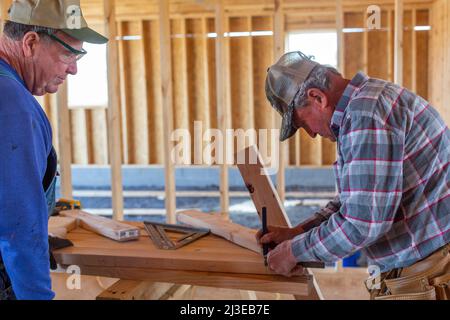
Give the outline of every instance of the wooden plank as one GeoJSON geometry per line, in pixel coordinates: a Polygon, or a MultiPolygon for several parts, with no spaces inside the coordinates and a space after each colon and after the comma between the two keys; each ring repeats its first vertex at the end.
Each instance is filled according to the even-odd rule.
{"type": "Polygon", "coordinates": [[[121,155],[120,140],[121,136],[120,129],[120,113],[119,108],[120,94],[120,86],[118,78],[119,72],[117,64],[118,58],[118,46],[116,38],[117,32],[117,27],[115,19],[115,1],[104,1],[105,31],[109,38],[107,53],[108,69],[108,99],[109,103],[108,110],[108,146],[111,169],[112,206],[113,208],[113,218],[117,220],[123,220],[123,206],[121,160],[121,155]]]}
{"type": "Polygon", "coordinates": [[[8,15],[8,11],[12,3],[12,0],[0,0],[0,38],[3,34],[3,26],[6,19],[7,21],[8,15]]]}
{"type": "Polygon", "coordinates": [[[90,153],[92,157],[91,163],[98,165],[108,165],[108,159],[107,120],[107,114],[105,109],[90,109],[89,112],[91,120],[91,125],[89,131],[92,137],[92,152],[90,153]]]}
{"type": "Polygon", "coordinates": [[[312,276],[302,276],[289,278],[282,276],[271,275],[271,276],[247,274],[237,274],[213,272],[183,271],[159,269],[125,268],[107,268],[99,266],[87,265],[81,265],[82,274],[93,275],[101,275],[109,277],[128,279],[136,279],[149,281],[170,282],[181,284],[187,284],[199,286],[213,287],[259,291],[275,292],[280,293],[293,294],[301,296],[309,296],[312,280],[312,276]]]}
{"type": "Polygon", "coordinates": [[[177,213],[177,220],[182,223],[190,226],[209,229],[214,234],[219,236],[240,246],[261,254],[261,247],[257,244],[256,237],[256,230],[248,228],[225,219],[219,214],[211,214],[190,210],[177,213]]]}
{"type": "Polygon", "coordinates": [[[85,229],[95,232],[110,239],[118,241],[125,241],[134,240],[139,237],[139,229],[124,223],[115,221],[104,217],[99,216],[95,216],[83,211],[79,210],[69,210],[65,211],[61,211],[60,215],[64,217],[69,217],[77,219],[80,226],[85,229]]]}
{"type": "Polygon", "coordinates": [[[338,66],[339,70],[344,77],[345,77],[345,56],[344,35],[343,31],[344,25],[344,13],[342,4],[342,0],[336,0],[336,24],[337,36],[338,58],[338,66]]]}
{"type": "Polygon", "coordinates": [[[408,10],[404,10],[403,15],[403,63],[402,61],[403,69],[402,86],[411,90],[412,86],[413,50],[411,45],[413,36],[412,17],[412,11],[408,10]]]}
{"type": "Polygon", "coordinates": [[[246,186],[250,193],[250,195],[255,206],[259,216],[261,217],[262,207],[267,207],[267,221],[268,225],[285,226],[291,227],[289,219],[285,211],[279,196],[273,185],[272,181],[268,175],[264,174],[265,169],[262,163],[262,159],[254,145],[239,152],[237,156],[238,160],[237,165],[246,186]]]}
{"type": "Polygon", "coordinates": [[[394,17],[392,10],[388,10],[388,24],[387,28],[388,30],[387,47],[388,57],[387,55],[388,61],[387,59],[388,73],[388,81],[392,82],[393,80],[394,68],[394,38],[393,33],[395,32],[393,27],[394,25],[393,19],[394,17]]]}
{"type": "Polygon", "coordinates": [[[59,155],[58,153],[61,181],[61,197],[65,198],[72,199],[72,174],[71,170],[72,156],[72,142],[70,128],[70,119],[68,105],[68,85],[66,80],[60,87],[57,94],[58,126],[59,155]]]}
{"type": "Polygon", "coordinates": [[[164,0],[159,0],[160,18],[160,47],[161,53],[160,57],[161,73],[161,84],[163,112],[164,149],[165,181],[165,189],[166,193],[165,206],[167,214],[167,221],[170,223],[174,223],[176,219],[175,216],[176,207],[175,180],[175,169],[171,157],[171,153],[173,148],[173,144],[171,140],[171,134],[173,130],[173,109],[172,72],[170,29],[169,10],[169,2],[164,0]]]}
{"type": "Polygon", "coordinates": [[[75,218],[58,216],[53,216],[49,218],[48,225],[48,234],[51,235],[61,238],[65,238],[67,237],[67,233],[73,230],[77,227],[77,221],[75,218]]]}
{"type": "MultiPolygon", "coordinates": [[[[285,16],[282,9],[283,4],[283,0],[274,0],[274,16],[273,21],[274,25],[273,29],[274,35],[274,60],[278,60],[285,52],[285,16]]],[[[289,158],[288,151],[288,142],[280,142],[279,151],[278,169],[277,176],[277,189],[281,203],[283,203],[285,199],[285,167],[286,163],[289,158]]],[[[281,117],[272,109],[274,123],[273,127],[277,129],[281,128],[281,117]]]]}
{"type": "Polygon", "coordinates": [[[124,25],[123,33],[130,35],[141,35],[141,40],[123,40],[125,49],[125,69],[126,77],[125,77],[127,97],[127,122],[128,134],[129,160],[131,164],[137,164],[144,165],[149,164],[148,124],[147,107],[147,89],[145,81],[146,77],[146,70],[144,54],[144,48],[142,36],[143,32],[142,22],[129,22],[124,25]]]}
{"type": "Polygon", "coordinates": [[[412,31],[411,48],[412,56],[411,77],[411,89],[413,92],[417,92],[417,32],[414,28],[416,27],[417,23],[417,13],[415,9],[413,9],[412,12],[412,31]]]}
{"type": "Polygon", "coordinates": [[[122,153],[122,162],[125,164],[129,164],[128,130],[127,109],[127,99],[126,72],[125,68],[126,62],[126,50],[125,45],[123,40],[124,24],[123,22],[117,22],[117,36],[119,37],[118,46],[119,72],[120,99],[120,113],[121,135],[122,141],[121,145],[122,153]]]}
{"type": "MultiPolygon", "coordinates": [[[[139,227],[141,235],[137,241],[118,242],[79,227],[68,234],[68,239],[74,243],[73,247],[65,248],[55,252],[61,260],[61,264],[68,265],[74,264],[91,265],[98,265],[106,268],[113,267],[131,267],[142,268],[215,272],[273,275],[274,273],[267,269],[264,265],[260,254],[241,247],[214,235],[209,235],[176,250],[162,250],[155,246],[144,229],[142,223],[127,222],[127,225],[139,227]]],[[[169,231],[169,236],[173,235],[169,231]]]]}
{"type": "MultiPolygon", "coordinates": [[[[241,36],[239,37],[233,37],[229,40],[230,44],[231,66],[230,65],[231,86],[232,98],[231,96],[232,116],[232,125],[235,130],[246,131],[254,128],[253,107],[253,85],[249,80],[253,75],[253,68],[249,59],[251,52],[251,38],[247,36],[241,36]]],[[[249,32],[249,17],[230,18],[230,32],[249,32]]],[[[256,143],[254,135],[250,135],[247,139],[238,139],[236,145],[236,150],[240,150],[252,144],[256,143]]]]}
{"type": "Polygon", "coordinates": [[[96,300],[159,300],[165,296],[169,290],[178,285],[167,283],[151,282],[132,280],[119,280],[99,294],[96,298],[96,300]]]}
{"type": "MultiPolygon", "coordinates": [[[[271,139],[271,132],[268,130],[266,134],[263,135],[261,129],[265,130],[270,129],[273,127],[273,118],[274,114],[265,93],[265,81],[267,73],[267,69],[273,62],[273,50],[269,50],[273,45],[273,41],[272,36],[252,36],[253,56],[253,78],[255,128],[258,132],[258,145],[265,164],[267,164],[274,155],[269,154],[272,142],[271,139]]],[[[273,16],[261,17],[252,17],[252,31],[265,31],[273,29],[273,16]]],[[[293,155],[297,154],[293,151],[293,155]]]]}
{"type": "Polygon", "coordinates": [[[394,47],[394,82],[399,85],[403,85],[403,0],[395,0],[395,24],[394,47]]]}
{"type": "Polygon", "coordinates": [[[222,133],[224,140],[222,152],[223,156],[222,163],[220,163],[220,203],[221,213],[224,217],[228,217],[229,205],[229,196],[228,165],[226,160],[227,142],[226,129],[231,127],[230,106],[228,96],[229,74],[229,63],[227,53],[229,46],[224,37],[225,29],[224,0],[218,0],[216,4],[215,31],[217,35],[216,40],[215,52],[216,66],[216,80],[217,118],[218,128],[222,133]]]}
{"type": "Polygon", "coordinates": [[[159,39],[160,35],[159,20],[144,21],[144,42],[146,61],[147,77],[146,82],[149,106],[148,104],[148,125],[149,123],[148,131],[150,155],[150,164],[164,164],[164,155],[165,157],[164,147],[163,112],[163,108],[161,76],[161,56],[160,43],[159,39]]]}
{"type": "MultiPolygon", "coordinates": [[[[417,38],[416,59],[416,86],[417,94],[429,100],[429,88],[430,82],[427,76],[427,81],[420,80],[425,76],[431,74],[430,70],[432,65],[429,61],[430,43],[430,31],[417,31],[416,38],[417,38]]],[[[416,12],[417,16],[417,25],[429,25],[429,10],[421,10],[416,12]]]]}
{"type": "Polygon", "coordinates": [[[172,32],[173,36],[172,41],[173,80],[174,84],[173,90],[174,104],[174,109],[178,111],[174,113],[174,129],[184,129],[189,130],[189,112],[188,89],[188,68],[187,64],[186,23],[185,19],[176,19],[171,21],[172,32]]]}
{"type": "Polygon", "coordinates": [[[86,109],[70,109],[70,127],[72,139],[72,154],[73,158],[72,163],[76,164],[85,165],[89,164],[88,151],[87,133],[86,118],[86,109]]]}

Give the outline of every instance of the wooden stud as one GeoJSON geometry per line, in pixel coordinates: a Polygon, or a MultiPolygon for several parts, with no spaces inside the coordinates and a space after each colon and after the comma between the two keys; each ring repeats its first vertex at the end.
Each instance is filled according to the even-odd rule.
{"type": "Polygon", "coordinates": [[[403,0],[395,0],[395,33],[394,38],[395,36],[394,51],[394,82],[399,85],[403,85],[403,0]]]}
{"type": "Polygon", "coordinates": [[[169,2],[165,0],[159,0],[160,41],[160,47],[161,53],[160,57],[161,73],[161,85],[163,112],[164,151],[165,179],[165,188],[166,194],[165,205],[167,217],[166,218],[168,223],[175,223],[176,199],[175,188],[175,169],[171,157],[171,153],[173,148],[173,144],[171,140],[171,134],[173,130],[173,102],[172,79],[171,39],[169,9],[169,2]]]}
{"type": "Polygon", "coordinates": [[[412,84],[411,88],[413,92],[417,92],[417,32],[415,29],[417,22],[417,13],[415,9],[413,9],[412,12],[412,41],[411,45],[412,53],[411,82],[412,84]]]}
{"type": "Polygon", "coordinates": [[[58,123],[59,158],[61,181],[61,196],[64,198],[72,199],[72,174],[71,170],[72,156],[72,143],[70,127],[70,119],[68,105],[68,84],[66,80],[60,87],[57,94],[57,109],[58,118],[57,125],[58,123]]]}
{"type": "Polygon", "coordinates": [[[118,44],[118,55],[120,90],[120,112],[122,140],[121,149],[122,147],[122,160],[124,164],[129,164],[128,132],[127,111],[127,93],[125,63],[125,59],[126,59],[123,36],[124,36],[123,31],[124,25],[123,27],[124,22],[117,22],[117,36],[119,37],[118,44]]]}
{"type": "Polygon", "coordinates": [[[4,23],[7,19],[8,15],[8,11],[12,3],[12,0],[0,0],[0,37],[2,36],[3,32],[3,25],[4,23]]]}
{"type": "Polygon", "coordinates": [[[368,50],[369,42],[369,38],[367,22],[367,13],[365,9],[363,12],[362,18],[363,36],[363,48],[362,57],[363,61],[362,65],[362,69],[365,74],[368,74],[369,54],[368,50]]]}
{"type": "Polygon", "coordinates": [[[274,187],[269,175],[264,174],[265,167],[262,162],[262,158],[255,146],[251,146],[237,153],[238,159],[246,159],[246,163],[238,163],[237,165],[246,186],[249,192],[258,214],[261,218],[262,207],[267,207],[267,225],[284,226],[291,227],[290,221],[285,211],[282,201],[274,187]]]}
{"type": "Polygon", "coordinates": [[[229,214],[229,192],[228,169],[226,158],[227,146],[226,133],[226,129],[231,128],[230,121],[229,103],[227,91],[229,80],[229,71],[227,57],[227,51],[228,47],[224,37],[225,27],[224,0],[217,0],[216,5],[215,30],[217,35],[216,40],[215,54],[216,60],[216,88],[217,110],[217,121],[219,128],[224,138],[222,153],[223,153],[222,163],[220,165],[220,200],[221,214],[227,218],[229,214]]]}
{"type": "MultiPolygon", "coordinates": [[[[283,9],[283,0],[274,0],[275,9],[274,12],[274,60],[278,60],[284,53],[285,49],[285,19],[283,9]]],[[[282,203],[284,203],[285,197],[285,169],[286,159],[288,159],[287,151],[288,145],[286,142],[280,142],[279,155],[277,178],[277,188],[278,194],[282,203]]],[[[274,128],[281,128],[281,117],[272,109],[273,114],[274,124],[274,128]]]]}
{"type": "Polygon", "coordinates": [[[149,123],[148,134],[149,139],[148,141],[150,152],[150,164],[164,164],[164,158],[165,154],[164,149],[164,143],[163,117],[164,113],[161,86],[161,60],[160,41],[158,40],[160,36],[159,20],[144,21],[145,28],[143,33],[146,61],[145,65],[147,77],[146,82],[148,98],[148,125],[149,123]]]}
{"type": "Polygon", "coordinates": [[[393,44],[394,39],[393,34],[393,27],[392,29],[393,24],[392,19],[393,21],[393,14],[392,10],[388,10],[388,27],[387,25],[388,32],[387,45],[388,59],[387,63],[388,73],[388,81],[393,81],[393,60],[394,55],[393,44]]]}
{"type": "Polygon", "coordinates": [[[343,31],[344,25],[344,13],[343,9],[342,0],[336,0],[336,24],[337,36],[338,58],[338,67],[341,74],[345,77],[345,56],[344,35],[343,31]]]}
{"type": "Polygon", "coordinates": [[[167,283],[149,282],[133,280],[119,280],[111,286],[106,289],[97,296],[95,300],[159,300],[173,287],[177,285],[167,283]]]}
{"type": "MultiPolygon", "coordinates": [[[[73,158],[72,163],[82,165],[86,165],[89,163],[87,135],[86,109],[70,109],[70,125],[72,140],[72,156],[73,158]]],[[[52,98],[56,99],[56,94],[52,98]]]]}
{"type": "Polygon", "coordinates": [[[173,37],[172,42],[173,80],[174,85],[173,89],[174,105],[174,110],[178,110],[174,114],[174,129],[189,129],[189,112],[188,89],[188,70],[187,61],[186,30],[186,23],[185,19],[174,19],[171,24],[173,37]]]}
{"type": "Polygon", "coordinates": [[[123,189],[122,182],[120,138],[121,138],[120,127],[120,115],[119,107],[120,95],[119,72],[117,64],[118,58],[118,46],[116,38],[117,32],[117,27],[115,19],[115,1],[104,1],[105,31],[109,38],[107,54],[108,68],[108,119],[108,138],[109,156],[111,168],[111,175],[113,220],[123,220],[123,189]]]}

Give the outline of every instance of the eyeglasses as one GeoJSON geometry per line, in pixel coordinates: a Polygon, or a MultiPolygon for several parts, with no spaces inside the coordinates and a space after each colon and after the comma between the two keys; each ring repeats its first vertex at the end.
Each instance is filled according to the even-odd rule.
{"type": "Polygon", "coordinates": [[[85,55],[87,54],[87,51],[82,48],[81,50],[78,50],[74,48],[53,34],[48,32],[38,32],[45,35],[49,37],[53,40],[57,42],[66,48],[70,53],[65,54],[61,56],[61,61],[68,64],[72,63],[79,60],[85,55]]]}

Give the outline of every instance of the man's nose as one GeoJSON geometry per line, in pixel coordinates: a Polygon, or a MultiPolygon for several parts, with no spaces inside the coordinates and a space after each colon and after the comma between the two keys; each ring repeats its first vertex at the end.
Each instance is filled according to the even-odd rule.
{"type": "Polygon", "coordinates": [[[74,61],[74,62],[70,64],[67,70],[67,73],[72,75],[76,75],[77,73],[77,61],[74,61]]]}

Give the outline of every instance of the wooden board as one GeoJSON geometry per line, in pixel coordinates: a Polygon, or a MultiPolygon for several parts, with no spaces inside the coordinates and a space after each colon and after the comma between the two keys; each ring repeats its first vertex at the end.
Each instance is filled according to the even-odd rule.
{"type": "Polygon", "coordinates": [[[83,211],[79,210],[69,210],[60,212],[60,215],[77,219],[79,221],[79,225],[84,229],[92,231],[109,238],[118,241],[124,241],[133,240],[137,239],[136,233],[139,234],[139,230],[136,228],[127,224],[99,216],[95,216],[83,211]]]}
{"type": "Polygon", "coordinates": [[[68,232],[69,232],[77,227],[77,221],[75,218],[69,217],[53,216],[55,217],[50,217],[48,224],[48,234],[61,238],[66,238],[68,232]]]}
{"type": "Polygon", "coordinates": [[[285,211],[280,199],[270,178],[265,172],[267,172],[262,163],[262,159],[255,145],[249,147],[244,149],[237,154],[237,164],[245,184],[250,193],[250,195],[255,206],[259,216],[261,217],[262,207],[267,207],[267,221],[268,225],[287,226],[291,227],[289,219],[285,211]],[[240,159],[245,159],[245,163],[239,165],[240,159]]]}
{"type": "Polygon", "coordinates": [[[142,223],[127,222],[141,229],[141,236],[137,241],[129,242],[116,242],[86,230],[78,228],[68,234],[68,239],[74,243],[73,247],[63,248],[54,252],[55,258],[60,266],[78,265],[83,275],[93,275],[132,280],[175,283],[226,288],[286,293],[305,296],[310,296],[313,285],[313,278],[310,274],[288,278],[273,273],[265,267],[259,254],[240,247],[228,241],[213,235],[209,235],[175,251],[157,249],[145,231],[142,223]]]}
{"type": "Polygon", "coordinates": [[[219,236],[240,246],[261,254],[261,248],[257,243],[255,236],[256,234],[256,230],[245,227],[227,220],[220,214],[210,214],[197,211],[182,211],[177,214],[177,219],[178,221],[193,227],[206,228],[210,229],[211,233],[219,236]]]}
{"type": "Polygon", "coordinates": [[[55,251],[58,261],[64,265],[78,264],[83,265],[98,265],[106,268],[113,267],[127,267],[195,271],[241,273],[273,275],[274,273],[265,267],[260,254],[238,246],[214,235],[209,235],[177,250],[163,250],[156,247],[151,240],[143,227],[142,223],[127,222],[131,225],[139,226],[140,236],[137,241],[123,242],[116,242],[81,228],[77,228],[68,234],[68,239],[73,242],[75,246],[55,251]]]}

